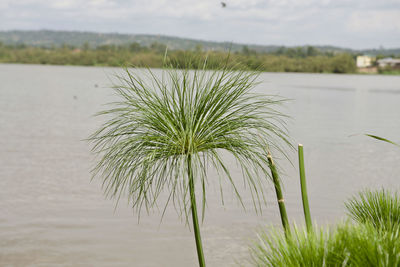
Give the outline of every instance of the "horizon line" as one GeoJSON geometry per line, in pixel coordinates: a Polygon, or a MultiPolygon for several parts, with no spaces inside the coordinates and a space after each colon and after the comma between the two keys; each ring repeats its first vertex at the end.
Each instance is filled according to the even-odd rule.
{"type": "Polygon", "coordinates": [[[100,34],[112,34],[130,36],[157,36],[187,40],[200,42],[204,42],[222,44],[226,44],[244,46],[272,47],[283,47],[287,48],[306,47],[308,46],[325,48],[330,47],[345,50],[350,50],[354,52],[359,52],[367,50],[393,50],[400,49],[400,45],[397,47],[382,47],[364,48],[360,49],[340,46],[336,45],[328,44],[321,45],[311,44],[293,45],[271,44],[239,43],[241,42],[225,41],[218,41],[206,39],[200,39],[170,35],[163,34],[139,33],[132,33],[116,32],[106,31],[106,32],[86,30],[66,30],[64,29],[60,30],[54,29],[42,28],[40,29],[16,29],[0,30],[0,32],[39,32],[43,31],[52,32],[62,32],[77,33],[100,34]]]}

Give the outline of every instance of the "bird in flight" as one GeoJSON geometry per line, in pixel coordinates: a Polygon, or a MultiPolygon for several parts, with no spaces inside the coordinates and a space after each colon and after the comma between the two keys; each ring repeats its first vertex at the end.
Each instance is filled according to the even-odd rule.
{"type": "Polygon", "coordinates": [[[221,2],[222,9],[223,8],[227,7],[226,6],[226,3],[225,2],[221,2]]]}

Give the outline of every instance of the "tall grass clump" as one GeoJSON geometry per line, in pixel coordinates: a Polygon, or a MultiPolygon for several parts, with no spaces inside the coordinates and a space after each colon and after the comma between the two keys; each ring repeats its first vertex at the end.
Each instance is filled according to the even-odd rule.
{"type": "MultiPolygon", "coordinates": [[[[258,236],[259,240],[251,248],[253,265],[261,267],[268,266],[275,267],[304,266],[333,266],[341,260],[337,258],[334,250],[340,248],[334,248],[334,239],[337,232],[333,233],[319,229],[314,229],[314,231],[309,231],[305,229],[300,229],[295,226],[290,235],[283,235],[280,231],[274,230],[270,232],[260,232],[258,236]]],[[[344,251],[340,251],[342,254],[344,251]]]]}
{"type": "Polygon", "coordinates": [[[280,232],[274,231],[271,233],[261,232],[259,235],[259,241],[251,247],[253,266],[289,267],[352,266],[362,267],[391,266],[400,266],[400,235],[398,230],[390,232],[380,232],[373,226],[369,224],[362,224],[354,225],[346,223],[333,228],[319,229],[315,229],[311,231],[295,228],[291,235],[287,237],[280,232]]]}
{"type": "Polygon", "coordinates": [[[159,207],[159,195],[166,190],[168,198],[162,203],[166,206],[172,202],[179,214],[184,214],[187,222],[191,214],[199,263],[200,267],[205,265],[199,226],[197,196],[201,195],[201,207],[203,218],[205,209],[207,188],[209,179],[225,180],[231,185],[236,196],[243,205],[240,191],[230,172],[231,164],[226,163],[225,154],[229,154],[234,158],[243,178],[243,182],[252,194],[255,208],[259,210],[264,201],[264,194],[268,178],[267,146],[283,153],[284,147],[289,144],[284,126],[284,115],[276,110],[283,100],[250,92],[256,83],[257,73],[253,72],[237,71],[224,67],[217,71],[205,71],[206,63],[202,69],[189,71],[187,67],[181,70],[166,68],[158,75],[150,70],[126,69],[125,74],[119,77],[119,84],[113,87],[119,99],[108,110],[98,113],[107,117],[108,121],[89,138],[93,144],[93,151],[101,157],[94,169],[94,175],[102,177],[105,193],[110,197],[118,199],[126,193],[133,208],[140,214],[141,209],[148,210],[155,206],[159,207]],[[218,177],[207,177],[209,166],[218,170],[218,177]]]}
{"type": "Polygon", "coordinates": [[[391,230],[400,226],[400,197],[397,192],[396,194],[384,189],[377,191],[372,191],[368,190],[361,192],[356,196],[354,196],[345,203],[349,216],[357,222],[362,223],[369,223],[378,229],[391,230]]]}
{"type": "MultiPolygon", "coordinates": [[[[376,229],[374,225],[368,223],[366,224],[359,224],[351,226],[339,227],[336,240],[337,247],[344,247],[348,257],[346,266],[379,267],[389,267],[400,266],[400,233],[398,228],[391,231],[383,231],[376,229]]],[[[336,265],[340,267],[344,265],[336,265]]]]}

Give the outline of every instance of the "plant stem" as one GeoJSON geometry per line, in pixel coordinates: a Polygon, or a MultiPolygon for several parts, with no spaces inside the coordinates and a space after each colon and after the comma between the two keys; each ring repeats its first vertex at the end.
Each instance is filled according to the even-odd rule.
{"type": "Polygon", "coordinates": [[[190,194],[191,206],[191,210],[193,222],[193,226],[196,244],[197,253],[198,257],[199,265],[201,267],[205,267],[205,261],[202,246],[200,231],[198,220],[196,201],[195,192],[194,181],[193,176],[191,159],[191,155],[188,155],[188,172],[189,186],[190,194]]]}
{"type": "Polygon", "coordinates": [[[310,231],[312,230],[312,224],[309,205],[307,190],[306,184],[305,171],[304,162],[303,147],[302,143],[298,145],[299,166],[300,178],[301,188],[303,207],[304,213],[307,230],[310,231]]]}
{"type": "Polygon", "coordinates": [[[286,236],[290,235],[290,226],[288,220],[286,209],[283,197],[278,174],[276,167],[272,159],[272,155],[268,152],[267,159],[268,157],[269,166],[272,176],[276,193],[282,223],[285,233],[286,236]]]}

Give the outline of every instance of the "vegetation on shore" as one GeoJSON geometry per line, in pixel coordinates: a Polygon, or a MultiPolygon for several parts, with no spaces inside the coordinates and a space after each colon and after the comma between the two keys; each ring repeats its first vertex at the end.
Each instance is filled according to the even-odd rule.
{"type": "Polygon", "coordinates": [[[388,68],[386,69],[382,69],[378,70],[379,75],[380,74],[391,75],[400,75],[400,70],[398,69],[394,69],[388,68]]]}
{"type": "MultiPolygon", "coordinates": [[[[200,57],[208,60],[207,69],[217,69],[221,67],[221,62],[226,62],[225,58],[230,54],[228,64],[231,68],[243,70],[253,70],[273,72],[294,72],[317,73],[356,73],[356,67],[353,55],[345,53],[322,52],[311,46],[304,48],[282,48],[270,53],[258,52],[250,49],[245,45],[241,51],[232,52],[222,51],[204,51],[200,45],[193,50],[168,50],[164,44],[154,43],[149,46],[142,46],[136,42],[128,45],[103,45],[91,48],[87,43],[81,47],[65,46],[57,47],[37,47],[20,44],[16,45],[7,45],[0,43],[0,63],[17,63],[63,65],[104,66],[128,66],[160,68],[166,64],[172,67],[179,68],[185,67],[186,58],[200,57]]],[[[193,63],[189,68],[202,68],[198,63],[193,63]]]]}
{"type": "MultiPolygon", "coordinates": [[[[114,44],[115,45],[128,45],[134,43],[138,43],[145,47],[149,47],[154,43],[160,43],[167,46],[171,50],[194,50],[198,47],[202,47],[206,51],[218,51],[230,49],[233,52],[240,52],[246,48],[259,53],[270,53],[281,52],[286,50],[293,51],[303,50],[304,51],[309,50],[311,46],[307,46],[287,47],[279,45],[262,45],[250,44],[246,45],[238,43],[226,42],[219,42],[177,37],[164,35],[140,34],[105,33],[101,32],[73,31],[37,30],[18,30],[0,31],[0,42],[9,45],[15,45],[22,44],[39,47],[60,47],[64,45],[77,47],[81,47],[86,43],[92,47],[114,44]]],[[[400,56],[400,48],[386,48],[382,47],[371,49],[353,49],[328,45],[315,45],[310,49],[322,53],[348,53],[354,55],[370,55],[379,58],[400,56]]]]}

